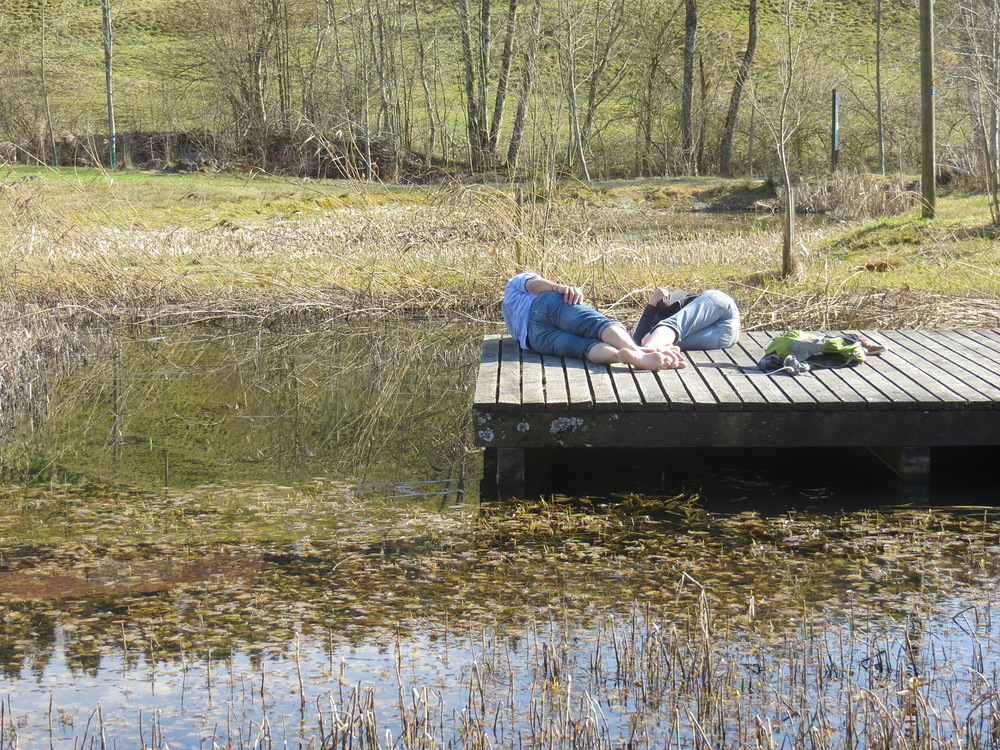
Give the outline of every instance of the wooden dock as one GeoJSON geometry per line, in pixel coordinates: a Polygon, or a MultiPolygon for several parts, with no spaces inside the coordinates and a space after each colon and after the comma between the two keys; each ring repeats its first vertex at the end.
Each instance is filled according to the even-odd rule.
{"type": "Polygon", "coordinates": [[[888,352],[855,367],[820,370],[797,376],[762,373],[756,366],[773,332],[743,332],[739,344],[727,350],[687,353],[688,367],[655,373],[525,352],[509,337],[491,336],[485,338],[473,406],[475,443],[485,448],[485,474],[495,475],[502,494],[520,496],[525,492],[525,453],[540,448],[697,447],[715,448],[861,446],[870,448],[905,480],[928,479],[930,447],[1000,445],[1000,329],[984,330],[874,330],[861,332],[888,345],[888,352]]]}

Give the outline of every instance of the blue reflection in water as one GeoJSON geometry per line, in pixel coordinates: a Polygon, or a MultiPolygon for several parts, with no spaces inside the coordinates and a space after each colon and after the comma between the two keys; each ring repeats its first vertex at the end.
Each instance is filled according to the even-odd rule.
{"type": "Polygon", "coordinates": [[[901,741],[932,742],[938,747],[996,746],[1000,623],[992,605],[955,598],[938,603],[926,621],[895,622],[860,609],[835,622],[806,622],[786,633],[741,631],[716,638],[705,621],[703,638],[678,638],[675,629],[695,624],[664,621],[638,611],[623,619],[605,618],[594,624],[551,623],[542,631],[531,625],[516,633],[485,627],[478,632],[437,637],[406,635],[380,643],[345,645],[302,637],[296,651],[231,652],[209,660],[191,656],[162,663],[111,652],[87,675],[69,668],[60,627],[49,664],[31,680],[0,683],[8,718],[4,746],[28,747],[141,747],[164,741],[172,748],[333,746],[335,737],[358,746],[404,747],[460,745],[472,736],[501,747],[577,745],[615,747],[637,741],[657,747],[690,747],[707,738],[721,746],[743,746],[753,738],[800,748],[802,740],[821,735],[820,747],[870,746],[887,731],[901,741]]]}
{"type": "MultiPolygon", "coordinates": [[[[387,621],[367,632],[317,634],[289,602],[282,626],[300,633],[297,643],[214,650],[208,635],[195,652],[156,660],[138,647],[115,649],[107,638],[83,669],[69,646],[80,641],[71,622],[58,620],[50,646],[37,634],[38,650],[0,681],[0,750],[10,747],[214,747],[358,747],[497,746],[501,747],[886,746],[886,737],[956,748],[973,740],[994,748],[1000,710],[996,616],[990,581],[973,556],[948,570],[927,571],[893,603],[852,593],[842,569],[862,566],[847,553],[825,562],[822,548],[740,538],[730,544],[772,550],[791,581],[805,562],[823,569],[844,601],[787,604],[764,620],[734,616],[731,601],[751,609],[751,588],[707,583],[703,607],[646,608],[655,579],[632,584],[626,571],[585,567],[586,553],[609,541],[581,526],[545,526],[531,545],[531,565],[581,585],[550,591],[516,554],[532,531],[526,528],[499,529],[494,543],[510,545],[487,573],[508,589],[511,607],[524,600],[521,628],[484,618],[480,626],[449,630],[434,609],[408,611],[404,628],[387,621]],[[592,587],[615,591],[612,578],[623,579],[620,599],[574,610],[568,600],[592,587]]],[[[271,483],[267,489],[229,487],[239,511],[273,500],[279,489],[317,477],[345,487],[329,496],[383,503],[402,519],[467,499],[461,477],[477,476],[464,419],[478,351],[478,332],[447,326],[397,328],[391,336],[354,335],[312,338],[307,358],[280,337],[235,337],[222,342],[140,342],[119,357],[41,430],[51,439],[40,450],[54,480],[79,477],[170,491],[209,482],[271,483]]],[[[641,517],[670,516],[658,532],[618,516],[626,566],[670,569],[662,547],[684,544],[695,550],[712,531],[703,509],[646,506],[641,517]]],[[[352,516],[336,502],[327,510],[305,497],[285,524],[287,544],[312,536],[340,541],[340,525],[374,526],[367,505],[352,516]]],[[[431,584],[438,558],[432,529],[420,543],[431,584]]],[[[221,521],[200,508],[186,516],[210,535],[221,521]]],[[[469,585],[469,605],[498,596],[496,587],[469,585]]],[[[378,539],[366,537],[351,554],[375,558],[378,539]]],[[[386,597],[405,580],[402,573],[376,591],[386,597]]],[[[496,561],[478,549],[465,551],[475,563],[496,561]]],[[[93,499],[77,499],[72,512],[93,511],[93,499]]],[[[872,574],[868,589],[889,585],[872,574]]],[[[0,611],[13,622],[19,610],[0,611]]]]}

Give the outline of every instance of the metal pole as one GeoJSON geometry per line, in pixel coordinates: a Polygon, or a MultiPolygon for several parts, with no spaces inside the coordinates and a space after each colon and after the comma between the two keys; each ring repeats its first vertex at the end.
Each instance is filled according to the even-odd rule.
{"type": "Polygon", "coordinates": [[[116,131],[114,113],[112,81],[112,34],[110,8],[110,0],[102,0],[102,19],[106,85],[107,105],[109,129],[110,164],[112,170],[116,169],[117,162],[116,145],[116,131]]]}
{"type": "Polygon", "coordinates": [[[921,148],[922,166],[921,178],[922,198],[922,218],[934,218],[936,213],[936,161],[935,138],[934,73],[933,0],[920,0],[921,73],[921,148]]]}
{"type": "Polygon", "coordinates": [[[831,172],[836,172],[838,168],[840,143],[839,124],[839,91],[835,88],[832,93],[832,109],[831,132],[831,172]]]}

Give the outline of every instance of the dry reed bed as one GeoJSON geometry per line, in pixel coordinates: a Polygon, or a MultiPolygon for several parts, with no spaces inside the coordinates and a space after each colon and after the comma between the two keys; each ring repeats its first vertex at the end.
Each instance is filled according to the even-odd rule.
{"type": "MultiPolygon", "coordinates": [[[[632,319],[654,286],[719,287],[738,300],[748,329],[816,328],[996,327],[1000,322],[996,298],[981,291],[998,286],[989,255],[980,261],[944,233],[929,251],[950,260],[937,272],[946,282],[917,291],[907,284],[872,284],[872,271],[805,256],[805,275],[794,282],[777,282],[768,274],[775,266],[780,234],[768,219],[748,214],[735,222],[710,214],[675,213],[631,207],[517,201],[503,191],[478,187],[436,193],[429,205],[391,204],[327,211],[322,218],[239,225],[225,220],[207,229],[77,228],[48,215],[6,225],[5,255],[0,259],[0,319],[3,323],[0,362],[5,384],[0,391],[0,407],[6,415],[12,403],[33,400],[34,371],[47,352],[79,350],[84,333],[206,324],[234,327],[313,325],[332,319],[372,318],[387,315],[465,318],[497,331],[502,281],[525,266],[584,286],[594,303],[623,319],[632,319]]],[[[839,229],[816,225],[803,228],[799,236],[803,248],[820,246],[839,229]]]]}
{"type": "MultiPolygon", "coordinates": [[[[585,286],[594,302],[621,315],[633,314],[654,286],[721,287],[737,297],[750,328],[854,326],[993,326],[999,320],[989,301],[951,289],[910,295],[906,284],[896,288],[866,283],[866,274],[817,265],[796,283],[776,283],[769,275],[781,240],[777,230],[748,215],[742,227],[718,227],[700,217],[680,215],[634,231],[616,212],[584,211],[560,217],[529,215],[520,207],[508,211],[459,204],[444,206],[383,206],[367,210],[344,210],[310,222],[276,221],[258,225],[152,230],[133,229],[47,230],[31,227],[11,239],[0,269],[4,279],[0,300],[5,318],[60,317],[85,325],[168,325],[212,322],[230,325],[266,325],[388,313],[483,318],[495,323],[503,280],[526,266],[585,286]]],[[[817,226],[799,233],[803,248],[821,244],[834,230],[817,226]]],[[[983,269],[956,264],[950,274],[969,273],[970,279],[983,278],[983,269]]]]}

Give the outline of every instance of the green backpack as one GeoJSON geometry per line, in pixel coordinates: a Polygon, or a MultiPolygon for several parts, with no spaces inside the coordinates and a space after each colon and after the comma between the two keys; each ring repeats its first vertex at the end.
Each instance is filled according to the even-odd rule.
{"type": "Polygon", "coordinates": [[[815,367],[830,368],[852,366],[865,361],[866,351],[861,340],[850,336],[814,333],[793,329],[789,329],[774,337],[765,349],[765,354],[758,364],[760,370],[770,373],[779,371],[794,374],[808,372],[815,367]]]}

